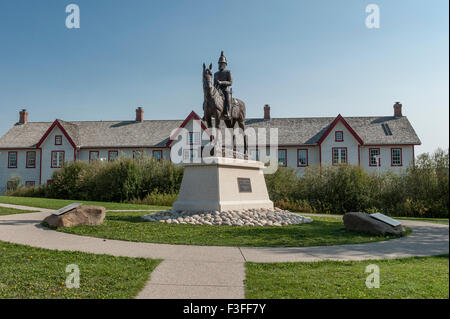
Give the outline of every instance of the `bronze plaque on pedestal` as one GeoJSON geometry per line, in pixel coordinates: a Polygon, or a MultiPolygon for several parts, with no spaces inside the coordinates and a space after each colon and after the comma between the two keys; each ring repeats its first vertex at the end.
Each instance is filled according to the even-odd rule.
{"type": "Polygon", "coordinates": [[[250,178],[242,178],[238,177],[237,179],[238,183],[239,192],[246,192],[251,193],[252,191],[250,178]]]}

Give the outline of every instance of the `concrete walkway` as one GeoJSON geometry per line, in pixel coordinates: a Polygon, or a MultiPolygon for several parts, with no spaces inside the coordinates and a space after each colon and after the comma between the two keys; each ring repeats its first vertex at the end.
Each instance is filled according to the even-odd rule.
{"type": "Polygon", "coordinates": [[[80,251],[98,254],[107,254],[117,256],[142,257],[160,259],[164,261],[152,272],[150,280],[136,298],[179,298],[186,299],[209,298],[245,298],[245,262],[281,262],[333,260],[356,260],[390,258],[444,254],[449,252],[449,225],[424,222],[404,221],[404,224],[413,229],[413,233],[407,237],[381,242],[351,245],[286,248],[253,248],[206,246],[176,245],[144,243],[96,238],[63,233],[42,227],[40,223],[52,210],[14,205],[0,204],[0,206],[39,212],[0,216],[0,240],[49,249],[80,251]]]}

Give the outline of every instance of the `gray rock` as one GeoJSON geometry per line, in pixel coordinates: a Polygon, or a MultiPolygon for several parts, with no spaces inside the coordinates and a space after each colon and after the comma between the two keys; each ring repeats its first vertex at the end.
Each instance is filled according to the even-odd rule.
{"type": "Polygon", "coordinates": [[[401,225],[394,227],[371,217],[369,214],[360,212],[351,212],[344,214],[343,219],[344,225],[347,229],[352,231],[368,233],[374,235],[400,235],[406,232],[406,230],[403,225],[401,225]]]}
{"type": "Polygon", "coordinates": [[[61,215],[50,215],[45,218],[44,221],[51,226],[56,227],[71,227],[79,225],[88,225],[93,226],[102,224],[105,217],[105,208],[97,206],[85,206],[81,205],[70,211],[61,215]]]}
{"type": "Polygon", "coordinates": [[[280,226],[282,225],[278,222],[276,222],[272,224],[274,225],[272,226],[280,226]]]}
{"type": "Polygon", "coordinates": [[[167,221],[172,224],[187,224],[204,225],[251,226],[285,226],[295,224],[309,223],[313,219],[304,217],[300,215],[292,213],[288,211],[278,210],[273,211],[265,209],[244,209],[239,211],[223,211],[185,212],[185,211],[177,213],[173,212],[159,212],[154,214],[150,214],[142,217],[144,219],[155,222],[163,222],[167,221]]]}

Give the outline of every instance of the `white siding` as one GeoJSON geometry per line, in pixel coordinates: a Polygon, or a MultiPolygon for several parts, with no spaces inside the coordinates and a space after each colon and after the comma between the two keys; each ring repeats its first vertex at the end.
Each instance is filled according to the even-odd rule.
{"type": "Polygon", "coordinates": [[[412,164],[414,157],[414,145],[395,145],[383,146],[378,146],[362,146],[360,150],[361,152],[361,166],[368,172],[380,170],[381,171],[392,170],[398,172],[405,169],[412,164]],[[371,148],[376,148],[380,149],[380,167],[372,166],[369,165],[369,149],[373,149],[371,148]],[[402,166],[391,166],[391,149],[398,148],[402,149],[402,166]]]}
{"type": "MultiPolygon", "coordinates": [[[[378,168],[369,165],[369,148],[380,148],[381,164],[380,171],[391,170],[399,172],[411,165],[414,160],[414,145],[362,146],[358,148],[358,142],[355,138],[348,130],[342,122],[339,121],[320,146],[280,146],[279,149],[285,149],[287,156],[287,165],[298,170],[299,174],[303,174],[306,168],[297,166],[297,153],[298,149],[308,149],[308,167],[312,167],[320,165],[332,165],[332,151],[333,147],[343,147],[347,149],[347,160],[349,164],[359,165],[369,172],[378,170],[378,168]],[[391,148],[402,148],[402,166],[391,166],[391,148]],[[344,140],[341,142],[335,142],[335,131],[342,131],[344,140]]],[[[64,151],[65,155],[65,161],[69,162],[74,160],[75,151],[71,144],[58,127],[55,127],[42,144],[42,173],[41,170],[41,158],[39,149],[20,150],[0,150],[0,194],[4,193],[7,181],[14,176],[19,176],[23,185],[28,181],[35,181],[36,185],[43,183],[50,179],[52,174],[57,168],[51,168],[51,157],[52,151],[64,151]],[[36,168],[26,168],[26,152],[31,150],[36,151],[36,168]],[[18,157],[18,168],[8,168],[8,151],[17,151],[18,157]],[[62,145],[55,145],[55,135],[62,135],[62,145]]],[[[163,159],[170,160],[170,148],[121,148],[82,149],[77,151],[77,160],[89,162],[89,151],[98,151],[100,159],[108,160],[108,152],[118,150],[119,156],[123,155],[132,158],[134,150],[144,151],[146,155],[152,156],[154,151],[161,150],[163,155],[163,159]]],[[[186,125],[185,129],[189,131],[193,131],[193,119],[186,125]]],[[[209,141],[202,140],[202,145],[206,145],[209,141]]],[[[190,146],[183,145],[184,149],[190,146]]]]}
{"type": "Polygon", "coordinates": [[[307,149],[308,151],[308,163],[307,167],[313,167],[318,166],[320,162],[319,155],[319,147],[317,146],[298,146],[294,147],[280,147],[280,149],[287,149],[287,165],[294,168],[298,170],[300,175],[303,175],[305,171],[306,167],[298,167],[297,162],[298,162],[297,151],[300,149],[307,149]]]}
{"type": "Polygon", "coordinates": [[[90,149],[81,149],[78,153],[78,160],[89,162],[89,155],[91,151],[99,152],[99,159],[103,161],[108,161],[108,157],[109,151],[118,151],[119,157],[122,156],[133,158],[133,151],[143,152],[144,155],[151,157],[153,156],[153,151],[160,151],[161,149],[163,155],[163,159],[169,159],[169,153],[168,149],[164,148],[135,148],[137,149],[129,148],[124,149],[122,148],[117,148],[97,149],[94,148],[90,149]]]}
{"type": "Polygon", "coordinates": [[[51,168],[51,157],[52,151],[64,151],[64,158],[65,162],[70,162],[74,160],[74,148],[58,127],[55,127],[52,131],[47,137],[41,145],[42,153],[42,174],[41,183],[45,183],[51,179],[52,173],[58,168],[51,168]],[[55,145],[55,138],[56,134],[62,136],[62,145],[55,145]]]}
{"type": "Polygon", "coordinates": [[[28,149],[26,150],[0,150],[0,195],[6,191],[6,185],[8,180],[13,177],[20,177],[21,181],[21,185],[25,185],[25,181],[34,181],[35,185],[39,185],[40,159],[40,149],[28,149]],[[26,153],[29,151],[36,151],[36,163],[35,168],[26,168],[26,153]],[[17,168],[8,168],[8,154],[10,151],[17,152],[17,168]]]}
{"type": "Polygon", "coordinates": [[[357,165],[359,164],[358,155],[358,142],[354,136],[350,133],[342,122],[338,122],[333,129],[329,134],[323,141],[321,145],[322,161],[322,165],[332,165],[332,149],[335,147],[340,147],[347,148],[347,160],[349,164],[357,165]],[[335,131],[343,131],[343,142],[335,142],[335,131]]]}

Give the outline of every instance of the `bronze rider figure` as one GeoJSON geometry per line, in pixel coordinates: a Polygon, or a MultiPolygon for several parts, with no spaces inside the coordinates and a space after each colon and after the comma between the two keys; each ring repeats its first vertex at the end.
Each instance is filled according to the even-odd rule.
{"type": "Polygon", "coordinates": [[[231,119],[231,106],[232,100],[231,93],[230,89],[232,85],[232,75],[230,70],[226,70],[227,60],[225,56],[222,50],[218,63],[219,67],[219,71],[214,74],[214,86],[222,92],[224,96],[224,102],[223,119],[231,119]]]}

